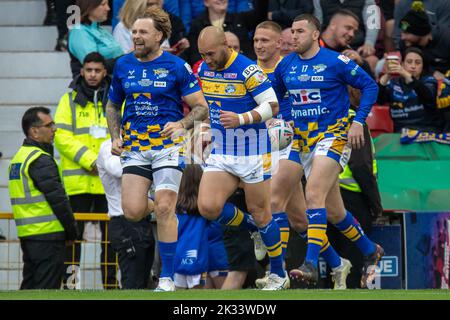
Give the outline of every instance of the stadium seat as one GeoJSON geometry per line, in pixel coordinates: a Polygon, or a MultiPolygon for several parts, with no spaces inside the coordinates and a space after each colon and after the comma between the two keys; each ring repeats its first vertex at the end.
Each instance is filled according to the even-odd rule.
{"type": "Polygon", "coordinates": [[[371,110],[366,120],[370,130],[371,130],[371,134],[373,138],[383,133],[393,133],[393,122],[390,116],[389,108],[388,106],[374,105],[371,110]]]}

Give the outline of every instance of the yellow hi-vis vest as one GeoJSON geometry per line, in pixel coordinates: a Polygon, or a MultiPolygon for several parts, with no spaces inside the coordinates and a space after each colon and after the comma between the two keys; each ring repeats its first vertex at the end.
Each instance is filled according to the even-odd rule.
{"type": "Polygon", "coordinates": [[[45,198],[44,194],[36,188],[28,172],[30,164],[43,154],[50,155],[38,147],[30,146],[22,146],[13,158],[9,166],[9,191],[13,214],[17,229],[18,237],[22,237],[45,234],[64,231],[63,227],[45,198]]]}
{"type": "Polygon", "coordinates": [[[104,190],[99,176],[93,175],[89,173],[93,164],[97,159],[101,143],[110,137],[107,127],[107,121],[104,114],[101,101],[89,102],[83,107],[73,102],[77,92],[74,91],[64,94],[60,101],[55,114],[55,122],[58,128],[55,135],[55,146],[60,154],[61,159],[60,164],[64,185],[68,195],[89,194],[104,194],[104,190]],[[106,132],[106,136],[96,138],[90,133],[91,127],[95,126],[106,132]]]}
{"type": "MultiPolygon", "coordinates": [[[[354,192],[362,192],[361,188],[354,178],[351,170],[348,164],[347,164],[344,169],[342,173],[339,175],[339,179],[340,187],[347,190],[354,192]]],[[[373,173],[376,178],[377,175],[377,163],[375,157],[375,149],[374,144],[371,137],[370,141],[372,150],[373,158],[373,173]]]]}

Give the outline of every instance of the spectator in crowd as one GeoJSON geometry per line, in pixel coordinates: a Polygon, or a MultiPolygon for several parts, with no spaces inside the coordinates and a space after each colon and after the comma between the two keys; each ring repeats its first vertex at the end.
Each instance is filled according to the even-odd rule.
{"type": "Polygon", "coordinates": [[[294,51],[292,39],[292,35],[291,28],[290,27],[283,29],[283,30],[281,34],[281,40],[280,53],[282,57],[286,56],[292,52],[294,51]]]}
{"type": "MultiPolygon", "coordinates": [[[[191,45],[186,37],[186,31],[182,20],[177,16],[168,12],[171,25],[171,33],[169,38],[164,41],[161,45],[162,49],[176,55],[181,55],[191,45]]],[[[154,5],[163,8],[163,0],[147,0],[147,6],[150,7],[154,5]]],[[[182,56],[184,59],[185,57],[183,54],[182,56]]]]}
{"type": "Polygon", "coordinates": [[[67,51],[67,47],[68,29],[69,23],[73,23],[73,21],[69,21],[69,13],[74,13],[74,11],[67,11],[70,6],[75,4],[75,0],[59,0],[54,3],[56,14],[56,23],[58,34],[57,42],[55,47],[55,51],[67,51]]]}
{"type": "Polygon", "coordinates": [[[44,26],[56,25],[57,21],[57,17],[55,0],[46,0],[46,14],[43,23],[44,26]]]}
{"type": "Polygon", "coordinates": [[[269,0],[268,19],[273,21],[279,24],[283,29],[291,26],[293,21],[295,17],[303,13],[313,13],[314,9],[313,2],[312,0],[269,0]]]}
{"type": "Polygon", "coordinates": [[[372,74],[372,67],[363,56],[358,53],[358,51],[352,49],[351,45],[359,26],[360,22],[359,18],[351,11],[344,9],[338,11],[332,16],[328,25],[322,33],[320,42],[321,46],[340,52],[347,56],[364,69],[368,74],[372,74]]]}
{"type": "Polygon", "coordinates": [[[202,167],[197,164],[189,164],[185,166],[180,184],[180,188],[177,202],[178,234],[178,242],[175,257],[175,267],[174,282],[177,289],[184,289],[203,288],[205,284],[209,261],[208,248],[208,233],[207,229],[208,221],[200,215],[197,205],[198,189],[203,171],[202,167]]]}
{"type": "MultiPolygon", "coordinates": [[[[399,22],[411,9],[413,6],[413,3],[417,3],[414,6],[423,6],[431,27],[434,34],[439,33],[438,30],[442,28],[446,29],[450,27],[450,0],[424,0],[420,1],[410,0],[396,0],[395,2],[394,17],[395,21],[394,28],[394,40],[397,48],[399,47],[401,42],[401,30],[399,22]]],[[[381,2],[385,2],[384,0],[381,2]]]]}
{"type": "Polygon", "coordinates": [[[68,46],[71,59],[71,67],[73,79],[78,75],[82,67],[82,63],[87,55],[92,52],[97,52],[105,57],[108,74],[112,74],[113,67],[116,59],[123,54],[120,44],[116,41],[110,32],[100,26],[100,23],[106,21],[108,17],[108,13],[110,9],[107,0],[77,0],[76,4],[79,5],[81,17],[80,24],[71,29],[69,33],[68,46]]]}
{"type": "Polygon", "coordinates": [[[375,44],[377,40],[379,29],[379,25],[380,17],[377,11],[373,9],[376,5],[374,0],[314,0],[314,14],[322,24],[324,30],[326,29],[337,12],[344,9],[353,13],[358,23],[356,30],[352,30],[354,34],[348,45],[355,50],[365,59],[369,62],[372,70],[374,70],[378,59],[375,55],[375,44]]]}
{"type": "Polygon", "coordinates": [[[54,158],[52,145],[56,130],[56,126],[50,114],[50,110],[44,107],[34,107],[27,110],[22,118],[22,128],[26,138],[18,151],[12,159],[9,166],[9,193],[14,217],[23,255],[23,280],[19,289],[60,289],[64,270],[64,260],[65,246],[71,246],[77,237],[77,228],[70,204],[60,178],[58,168],[54,158]]]}
{"type": "Polygon", "coordinates": [[[444,75],[450,68],[450,28],[444,25],[433,29],[422,2],[416,1],[411,9],[400,20],[398,25],[401,30],[401,40],[400,47],[402,54],[407,47],[415,46],[422,49],[425,59],[429,64],[430,69],[437,80],[443,79],[444,75]]]}
{"type": "Polygon", "coordinates": [[[437,82],[427,71],[426,61],[424,55],[420,49],[413,47],[409,47],[405,52],[403,64],[397,60],[387,59],[387,72],[379,79],[379,88],[378,103],[382,104],[389,103],[390,107],[390,113],[394,123],[394,132],[400,132],[403,127],[428,131],[439,132],[441,128],[441,121],[440,116],[436,108],[437,82]]]}
{"type": "MultiPolygon", "coordinates": [[[[72,91],[65,93],[62,97],[56,110],[55,119],[58,130],[55,136],[55,145],[61,156],[62,177],[74,212],[91,213],[108,213],[107,203],[101,181],[98,175],[96,163],[101,143],[109,137],[105,114],[105,108],[110,81],[106,71],[106,63],[104,57],[97,52],[92,52],[85,57],[80,74],[71,84],[72,91]]],[[[115,285],[115,267],[102,268],[102,274],[104,282],[107,287],[115,285]]],[[[75,257],[72,256],[72,249],[67,252],[67,261],[79,262],[81,246],[77,244],[75,248],[75,257]]],[[[101,221],[100,225],[102,233],[102,240],[106,242],[105,222],[101,221]]],[[[110,246],[102,246],[102,262],[105,263],[105,250],[112,252],[110,246]]],[[[80,234],[78,240],[82,240],[84,228],[84,223],[80,222],[78,226],[80,230],[80,234]]],[[[110,254],[109,258],[114,260],[110,254]]]]}
{"type": "MultiPolygon", "coordinates": [[[[109,237],[113,249],[118,255],[118,261],[121,274],[120,280],[122,289],[146,289],[154,260],[155,244],[150,225],[150,216],[145,217],[141,221],[135,222],[128,221],[124,216],[121,204],[121,186],[122,168],[119,157],[111,154],[111,140],[107,139],[101,145],[97,162],[98,172],[103,185],[108,203],[108,213],[110,220],[108,227],[109,237]]],[[[153,211],[153,201],[149,200],[148,213],[153,211]]]]}
{"type": "Polygon", "coordinates": [[[396,45],[395,47],[394,36],[395,23],[394,16],[395,0],[379,0],[379,5],[382,13],[382,17],[384,21],[384,28],[382,25],[383,35],[382,33],[383,39],[383,45],[382,47],[384,52],[390,52],[395,51],[396,45]]]}
{"type": "Polygon", "coordinates": [[[240,42],[238,37],[233,33],[229,31],[226,31],[225,34],[226,39],[229,47],[235,51],[239,53],[242,53],[240,47],[240,42]]]}
{"type": "Polygon", "coordinates": [[[128,53],[134,50],[134,45],[132,39],[131,29],[134,22],[138,17],[144,13],[148,5],[146,0],[126,0],[121,9],[119,14],[120,20],[114,28],[113,35],[116,40],[120,45],[124,53],[128,53]]]}
{"type": "Polygon", "coordinates": [[[204,0],[206,9],[199,17],[192,21],[191,27],[188,36],[189,41],[191,46],[187,53],[187,60],[192,66],[202,58],[198,52],[197,39],[201,30],[208,26],[215,26],[225,31],[231,31],[240,39],[242,52],[247,56],[252,59],[256,58],[253,51],[251,41],[249,37],[249,32],[253,31],[257,24],[265,20],[267,15],[268,0],[256,0],[254,10],[237,13],[228,13],[228,0],[204,0]]]}

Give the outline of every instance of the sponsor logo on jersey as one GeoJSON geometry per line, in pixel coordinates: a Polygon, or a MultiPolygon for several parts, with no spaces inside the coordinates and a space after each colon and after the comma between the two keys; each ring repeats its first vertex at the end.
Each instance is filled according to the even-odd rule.
{"type": "Polygon", "coordinates": [[[225,73],[224,76],[225,79],[236,79],[237,77],[237,73],[225,73]]]}
{"type": "Polygon", "coordinates": [[[348,64],[350,62],[350,58],[349,58],[346,56],[342,54],[338,56],[339,57],[337,58],[346,64],[348,64]]]}
{"type": "Polygon", "coordinates": [[[211,71],[206,71],[205,70],[204,75],[210,77],[215,77],[215,72],[211,71]]]}
{"type": "Polygon", "coordinates": [[[359,68],[359,66],[357,65],[350,71],[352,72],[350,72],[352,76],[355,76],[357,72],[357,71],[359,68]]]}
{"type": "Polygon", "coordinates": [[[323,64],[318,64],[320,65],[313,66],[313,69],[315,74],[325,71],[327,67],[327,65],[323,64]]]}
{"type": "Polygon", "coordinates": [[[186,62],[184,65],[187,70],[190,74],[194,74],[193,73],[191,66],[186,62]]]}
{"type": "Polygon", "coordinates": [[[291,74],[295,74],[296,72],[297,66],[291,66],[291,71],[289,73],[291,74]]]}
{"type": "Polygon", "coordinates": [[[311,78],[312,77],[306,74],[303,74],[297,77],[299,81],[304,82],[309,81],[311,78]]]}
{"type": "Polygon", "coordinates": [[[165,81],[155,81],[154,83],[154,87],[165,88],[167,84],[165,81]]]}
{"type": "Polygon", "coordinates": [[[157,78],[158,79],[164,78],[168,76],[169,72],[167,69],[163,68],[157,68],[159,69],[154,69],[154,74],[157,78]]]}
{"type": "Polygon", "coordinates": [[[130,86],[130,83],[129,82],[125,82],[124,86],[127,90],[130,86]]]}
{"type": "Polygon", "coordinates": [[[246,78],[247,78],[254,73],[262,70],[256,65],[250,65],[243,71],[242,75],[246,78]]]}
{"type": "Polygon", "coordinates": [[[321,103],[321,98],[320,89],[296,89],[294,90],[289,90],[289,94],[293,96],[293,105],[298,105],[321,103]]]}
{"type": "Polygon", "coordinates": [[[225,88],[225,92],[228,94],[232,94],[232,93],[236,92],[236,89],[234,85],[230,84],[228,84],[225,88]]]}
{"type": "Polygon", "coordinates": [[[323,82],[324,78],[323,76],[312,76],[311,79],[311,81],[316,82],[323,82]]]}
{"type": "Polygon", "coordinates": [[[329,113],[329,110],[325,107],[319,105],[309,108],[296,109],[292,108],[291,110],[291,114],[293,118],[312,117],[316,117],[325,114],[329,113]]]}
{"type": "Polygon", "coordinates": [[[143,87],[147,87],[152,85],[153,81],[147,79],[143,79],[139,81],[138,80],[139,85],[143,87]]]}
{"type": "Polygon", "coordinates": [[[267,79],[266,75],[262,72],[258,72],[254,75],[254,79],[255,78],[257,82],[262,83],[267,79]]]}

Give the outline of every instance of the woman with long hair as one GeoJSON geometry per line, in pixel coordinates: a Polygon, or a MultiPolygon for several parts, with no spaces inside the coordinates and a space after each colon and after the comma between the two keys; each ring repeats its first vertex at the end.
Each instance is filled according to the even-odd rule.
{"type": "Polygon", "coordinates": [[[108,12],[111,10],[108,4],[108,0],[77,0],[76,4],[80,9],[80,24],[74,25],[69,32],[68,45],[69,51],[71,58],[71,67],[73,78],[78,75],[85,57],[92,52],[97,52],[104,56],[106,60],[108,74],[112,74],[113,67],[116,59],[122,55],[123,51],[119,44],[108,30],[99,25],[108,19],[108,12]]]}

